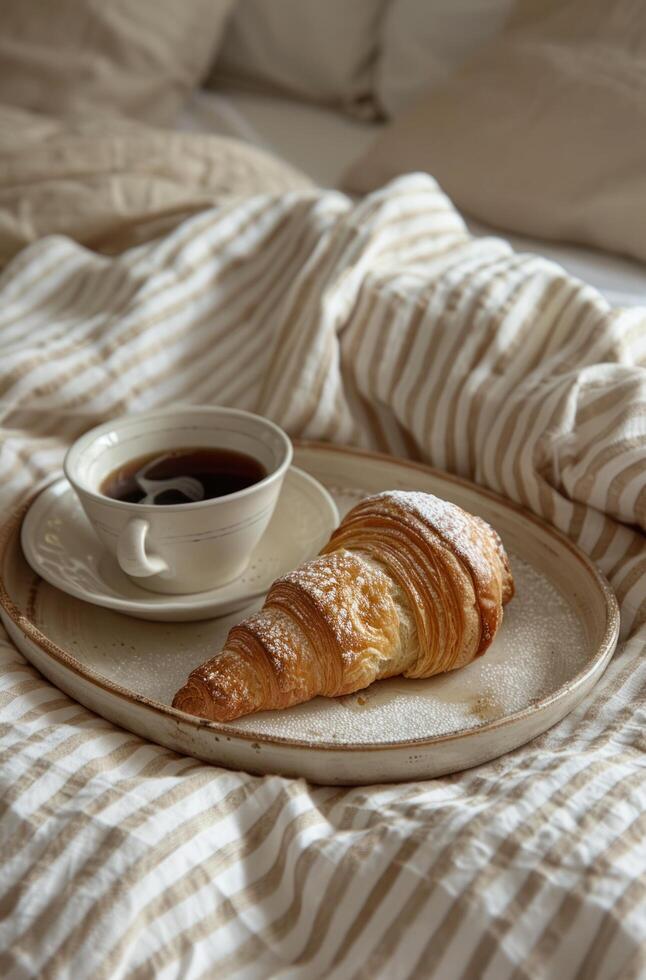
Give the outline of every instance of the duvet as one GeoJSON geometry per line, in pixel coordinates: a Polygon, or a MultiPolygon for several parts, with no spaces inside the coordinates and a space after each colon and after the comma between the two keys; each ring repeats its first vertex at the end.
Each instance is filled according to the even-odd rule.
{"type": "Polygon", "coordinates": [[[575,712],[536,741],[478,769],[425,783],[338,790],[226,771],[175,755],[93,716],[41,678],[3,636],[0,648],[0,974],[8,980],[31,977],[312,977],[628,978],[646,971],[646,791],[644,761],[646,660],[646,309],[619,310],[547,259],[515,253],[502,239],[473,239],[435,181],[419,174],[399,178],[356,204],[337,192],[323,192],[263,155],[241,162],[231,141],[204,142],[127,127],[109,142],[97,123],[68,127],[7,111],[14,133],[0,155],[0,499],[5,517],[39,479],[59,467],[67,444],[87,427],[118,414],[178,402],[223,403],[267,414],[296,436],[360,445],[428,461],[505,494],[563,530],[601,565],[622,605],[622,642],[601,682],[575,712]]]}

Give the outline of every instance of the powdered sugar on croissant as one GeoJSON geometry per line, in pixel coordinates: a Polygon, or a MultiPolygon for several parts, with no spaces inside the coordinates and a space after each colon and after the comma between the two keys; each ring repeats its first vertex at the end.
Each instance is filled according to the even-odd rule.
{"type": "Polygon", "coordinates": [[[513,597],[513,582],[507,558],[498,535],[486,522],[435,496],[418,492],[393,491],[367,498],[350,511],[319,556],[273,583],[262,610],[231,629],[222,652],[193,671],[173,701],[174,707],[216,721],[229,721],[252,712],[287,707],[320,695],[337,696],[360,690],[374,681],[399,674],[420,678],[464,666],[488,648],[502,620],[502,606],[513,597]]]}

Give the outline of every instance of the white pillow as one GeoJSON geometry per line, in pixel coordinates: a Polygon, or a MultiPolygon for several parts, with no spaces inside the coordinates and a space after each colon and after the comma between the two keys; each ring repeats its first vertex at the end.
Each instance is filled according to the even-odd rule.
{"type": "Polygon", "coordinates": [[[55,0],[2,0],[0,39],[0,103],[55,116],[92,115],[109,112],[163,125],[172,125],[178,111],[198,84],[205,78],[221,40],[233,0],[55,0]]]}
{"type": "Polygon", "coordinates": [[[374,78],[382,20],[386,5],[385,0],[239,0],[231,19],[209,85],[214,88],[223,83],[268,92],[279,92],[324,104],[341,106],[363,117],[374,117],[376,110],[374,99],[374,78]]]}
{"type": "Polygon", "coordinates": [[[478,47],[502,30],[514,4],[514,0],[391,0],[384,20],[381,45],[382,50],[376,84],[378,100],[386,116],[394,116],[436,85],[446,80],[468,57],[478,47]]]}

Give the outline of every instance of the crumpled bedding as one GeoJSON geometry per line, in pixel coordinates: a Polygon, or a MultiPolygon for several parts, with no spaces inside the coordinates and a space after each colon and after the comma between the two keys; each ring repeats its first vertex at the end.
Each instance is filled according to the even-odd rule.
{"type": "MultiPolygon", "coordinates": [[[[219,201],[151,240],[108,257],[89,248],[94,238],[60,227],[21,250],[0,275],[1,502],[6,515],[37,480],[59,467],[65,448],[79,432],[111,416],[177,402],[222,403],[265,413],[297,436],[349,443],[422,459],[481,483],[519,502],[569,534],[607,573],[622,607],[622,643],[600,683],[570,717],[525,747],[471,771],[417,784],[334,789],[219,770],[149,743],[93,715],[44,681],[5,638],[0,645],[0,975],[7,978],[389,977],[546,978],[601,980],[642,976],[646,970],[644,694],[646,690],[646,309],[614,310],[596,293],[545,259],[515,253],[500,239],[474,239],[432,178],[411,174],[354,204],[343,195],[300,186],[219,201]]],[[[17,216],[0,188],[0,229],[11,228],[17,216]]]]}
{"type": "Polygon", "coordinates": [[[139,243],[158,238],[185,218],[228,198],[256,193],[285,191],[312,186],[308,177],[270,153],[229,137],[156,129],[115,115],[75,116],[63,120],[0,104],[0,267],[26,245],[50,234],[64,234],[97,252],[113,254],[139,243]]]}

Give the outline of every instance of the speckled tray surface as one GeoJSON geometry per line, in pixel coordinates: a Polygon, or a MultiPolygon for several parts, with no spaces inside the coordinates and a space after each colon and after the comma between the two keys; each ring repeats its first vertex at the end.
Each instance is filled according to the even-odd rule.
{"type": "Polygon", "coordinates": [[[382,489],[423,489],[453,500],[496,526],[510,554],[517,595],[507,607],[502,628],[486,655],[462,670],[426,680],[391,679],[341,699],[320,699],[286,710],[249,716],[227,726],[200,723],[167,707],[192,667],[216,653],[230,628],[247,610],[216,620],[188,623],[147,623],[73,599],[33,575],[21,555],[15,533],[8,533],[2,558],[5,593],[3,618],[28,657],[58,685],[106,716],[167,745],[212,761],[260,771],[281,771],[323,782],[362,782],[431,775],[473,765],[534,737],[569,711],[601,675],[616,643],[618,619],[614,597],[598,572],[570,543],[524,512],[474,486],[409,462],[328,447],[302,446],[295,462],[322,482],[334,496],[342,516],[359,498],[382,489]],[[14,614],[17,609],[30,625],[25,635],[14,614]]]}

